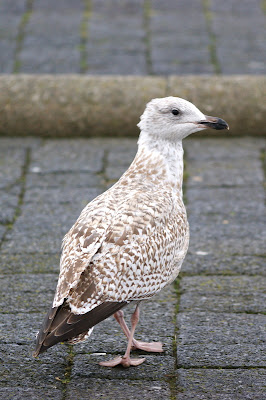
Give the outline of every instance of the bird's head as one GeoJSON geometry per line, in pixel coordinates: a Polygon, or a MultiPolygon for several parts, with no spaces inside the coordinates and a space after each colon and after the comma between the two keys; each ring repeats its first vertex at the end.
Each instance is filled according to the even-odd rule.
{"type": "Polygon", "coordinates": [[[177,97],[167,97],[163,98],[157,98],[152,100],[148,103],[144,112],[138,125],[140,129],[156,139],[162,139],[172,141],[174,142],[182,139],[195,132],[208,128],[219,130],[224,129],[229,129],[228,124],[223,120],[219,118],[204,115],[197,107],[188,101],[177,97]]]}

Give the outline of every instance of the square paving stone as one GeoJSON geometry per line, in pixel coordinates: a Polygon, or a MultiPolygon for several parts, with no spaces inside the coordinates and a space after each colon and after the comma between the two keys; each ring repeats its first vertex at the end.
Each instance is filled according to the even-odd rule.
{"type": "Polygon", "coordinates": [[[240,8],[232,0],[227,2],[227,7],[216,0],[211,2],[212,25],[212,29],[216,39],[216,52],[218,60],[221,65],[222,73],[227,74],[238,74],[241,69],[241,74],[262,74],[266,72],[263,55],[265,51],[264,30],[264,14],[262,10],[262,3],[258,1],[252,3],[248,0],[242,1],[240,8]]]}
{"type": "Polygon", "coordinates": [[[17,40],[17,36],[19,28],[21,23],[21,19],[23,15],[26,10],[26,0],[12,0],[12,2],[6,1],[0,3],[0,23],[1,27],[0,38],[1,38],[0,45],[0,68],[1,74],[6,73],[12,73],[14,66],[14,53],[16,52],[17,40]]]}
{"type": "Polygon", "coordinates": [[[0,224],[0,242],[4,236],[5,232],[6,232],[7,228],[6,226],[0,224]]]}
{"type": "Polygon", "coordinates": [[[6,224],[11,222],[13,220],[19,201],[19,195],[21,191],[21,189],[20,185],[16,185],[9,189],[10,190],[4,189],[6,190],[0,190],[0,205],[1,203],[0,212],[0,223],[6,224]]]}
{"type": "Polygon", "coordinates": [[[192,311],[235,312],[266,313],[266,278],[259,276],[254,277],[248,276],[211,276],[206,277],[200,276],[194,276],[192,277],[185,277],[181,279],[180,289],[182,293],[179,310],[182,312],[192,311]]]}
{"type": "Polygon", "coordinates": [[[145,378],[143,382],[125,378],[126,379],[111,379],[85,378],[77,377],[79,378],[72,379],[68,386],[67,391],[66,400],[79,399],[89,400],[104,399],[109,400],[113,399],[122,400],[148,400],[152,399],[157,400],[165,400],[170,398],[170,391],[167,383],[161,380],[155,381],[150,381],[145,378]]]}
{"type": "MultiPolygon", "coordinates": [[[[42,140],[41,138],[33,137],[19,137],[13,136],[15,137],[0,137],[0,147],[2,150],[15,149],[27,149],[34,150],[38,148],[41,144],[42,140]]],[[[16,0],[19,1],[21,0],[16,0]]]]}
{"type": "Polygon", "coordinates": [[[228,220],[228,222],[240,219],[245,221],[249,218],[257,218],[261,219],[263,217],[265,210],[264,200],[265,196],[263,186],[258,186],[255,188],[246,186],[248,187],[222,188],[187,188],[186,192],[186,196],[188,200],[187,208],[188,214],[199,215],[218,215],[223,217],[223,220],[228,220]]]}
{"type": "Polygon", "coordinates": [[[251,367],[265,367],[266,363],[265,338],[265,333],[266,319],[265,315],[240,314],[192,312],[187,313],[179,313],[177,319],[179,330],[177,345],[177,353],[178,365],[185,368],[198,367],[222,367],[232,368],[251,367]]]}
{"type": "Polygon", "coordinates": [[[215,161],[253,159],[258,160],[260,157],[260,152],[265,146],[265,139],[253,137],[237,138],[227,137],[229,138],[202,138],[198,139],[193,136],[191,136],[184,141],[185,154],[189,164],[194,161],[202,161],[213,160],[215,161]]]}
{"type": "Polygon", "coordinates": [[[53,299],[58,278],[58,275],[54,274],[15,274],[11,275],[1,275],[2,295],[0,298],[0,313],[17,313],[42,312],[46,312],[50,306],[53,299]]]}
{"type": "Polygon", "coordinates": [[[135,143],[129,147],[124,146],[122,142],[122,144],[118,145],[116,149],[112,150],[108,153],[107,162],[106,175],[109,180],[118,180],[122,175],[126,171],[133,160],[135,156],[137,151],[137,147],[136,143],[135,143]]]}
{"type": "Polygon", "coordinates": [[[40,173],[36,172],[27,174],[26,188],[40,188],[44,189],[51,188],[69,188],[70,191],[73,188],[86,188],[103,186],[105,182],[103,177],[99,174],[96,174],[88,172],[68,172],[46,173],[40,173]]]}
{"type": "Polygon", "coordinates": [[[60,140],[47,140],[44,145],[37,150],[34,151],[30,168],[30,172],[40,172],[44,173],[59,172],[100,172],[103,167],[103,161],[104,151],[103,149],[92,144],[89,139],[68,139],[66,140],[62,139],[60,140]]]}
{"type": "MultiPolygon", "coordinates": [[[[167,379],[167,375],[173,374],[175,363],[175,358],[170,356],[155,354],[153,355],[149,354],[144,356],[136,353],[137,354],[132,354],[132,357],[141,358],[145,357],[147,360],[136,368],[125,368],[121,366],[117,366],[116,368],[109,368],[98,365],[100,361],[108,360],[117,356],[117,354],[95,355],[79,354],[74,357],[74,362],[72,370],[71,380],[78,382],[82,377],[87,379],[94,378],[109,379],[113,380],[117,379],[134,380],[155,380],[167,379]]],[[[122,355],[124,353],[117,353],[122,355]]]]}
{"type": "Polygon", "coordinates": [[[58,348],[53,348],[36,359],[32,357],[32,347],[27,345],[7,344],[0,344],[0,357],[1,361],[0,366],[0,387],[6,387],[8,386],[30,388],[46,388],[47,390],[56,388],[61,389],[62,385],[61,381],[65,378],[66,358],[67,355],[66,350],[58,352],[58,348]]]}
{"type": "Polygon", "coordinates": [[[30,388],[15,387],[11,385],[10,387],[0,387],[0,399],[7,400],[43,400],[48,399],[59,400],[63,400],[63,392],[58,389],[48,389],[45,387],[41,389],[35,388],[30,388]]]}
{"type": "Polygon", "coordinates": [[[41,189],[35,188],[27,191],[25,197],[25,202],[20,215],[13,228],[8,234],[2,250],[8,253],[32,253],[36,252],[41,253],[59,253],[63,237],[68,231],[74,223],[87,203],[101,193],[101,189],[92,188],[78,189],[80,188],[65,189],[61,188],[51,189],[41,189]]]}
{"type": "Polygon", "coordinates": [[[159,1],[153,0],[151,3],[150,15],[151,51],[152,69],[154,73],[168,75],[166,74],[208,73],[212,73],[212,65],[210,65],[208,58],[208,35],[202,6],[200,3],[190,0],[178,2],[168,0],[167,5],[159,1]]]}
{"type": "Polygon", "coordinates": [[[186,257],[181,270],[181,274],[187,275],[210,274],[220,275],[227,274],[236,274],[259,275],[266,275],[265,261],[265,257],[251,256],[245,255],[241,256],[225,254],[221,255],[213,253],[209,254],[208,252],[202,253],[193,252],[189,249],[188,253],[186,257]]]}
{"type": "Polygon", "coordinates": [[[222,399],[233,400],[261,400],[265,398],[264,385],[265,387],[266,372],[262,369],[249,369],[245,370],[241,369],[179,369],[177,373],[177,380],[179,392],[176,397],[177,400],[205,399],[224,400],[222,399]]]}
{"type": "Polygon", "coordinates": [[[259,159],[246,159],[224,160],[219,160],[195,161],[187,163],[187,172],[189,177],[187,183],[187,187],[213,187],[211,186],[220,187],[243,186],[255,186],[263,183],[263,172],[261,166],[261,161],[259,159]]]}
{"type": "MultiPolygon", "coordinates": [[[[0,344],[7,344],[28,345],[31,350],[29,351],[33,352],[35,345],[36,340],[36,336],[40,328],[46,313],[37,313],[19,313],[13,314],[11,313],[1,314],[0,337],[0,344]]],[[[65,352],[65,345],[57,345],[59,355],[60,347],[63,355],[65,352]]]]}
{"type": "Polygon", "coordinates": [[[43,254],[39,253],[35,254],[25,253],[12,253],[12,251],[9,253],[0,253],[0,274],[9,274],[16,273],[14,274],[24,273],[54,273],[59,274],[60,255],[59,253],[53,254],[43,254]]]}
{"type": "Polygon", "coordinates": [[[26,152],[23,148],[19,149],[11,147],[0,147],[0,189],[5,189],[16,183],[20,180],[22,174],[22,170],[25,163],[26,157],[26,152]]]}
{"type": "Polygon", "coordinates": [[[254,219],[251,217],[244,221],[240,219],[236,220],[223,220],[219,215],[205,216],[206,215],[196,216],[190,214],[189,219],[191,235],[190,244],[190,251],[196,253],[196,254],[202,252],[217,255],[217,254],[248,255],[254,255],[261,256],[265,255],[265,242],[264,238],[266,233],[265,224],[262,220],[258,218],[254,219]]]}
{"type": "MultiPolygon", "coordinates": [[[[25,30],[23,44],[20,54],[20,58],[21,64],[20,71],[26,73],[80,73],[80,53],[79,55],[80,36],[79,31],[82,20],[82,0],[76,0],[74,5],[69,2],[64,1],[65,7],[54,6],[53,2],[49,0],[46,1],[47,7],[42,6],[43,2],[39,0],[34,1],[34,11],[24,29],[25,30]],[[42,52],[38,51],[41,47],[42,52]]],[[[64,3],[59,0],[57,3],[64,3]]]]}
{"type": "Polygon", "coordinates": [[[145,49],[144,39],[145,33],[143,27],[143,0],[137,0],[133,1],[127,0],[122,2],[114,1],[111,3],[99,1],[92,2],[92,13],[89,23],[89,40],[86,47],[87,52],[89,56],[87,60],[90,74],[139,74],[145,74],[146,70],[145,49]]]}

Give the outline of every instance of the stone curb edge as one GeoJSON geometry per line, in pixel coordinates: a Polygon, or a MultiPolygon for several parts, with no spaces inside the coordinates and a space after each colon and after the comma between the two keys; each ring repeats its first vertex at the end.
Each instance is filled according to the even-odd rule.
{"type": "MultiPolygon", "coordinates": [[[[172,95],[184,98],[192,102],[207,114],[220,117],[226,120],[230,126],[230,136],[252,135],[261,136],[266,134],[264,95],[266,91],[266,75],[245,75],[223,76],[192,75],[162,77],[148,76],[113,76],[51,75],[0,75],[0,136],[31,136],[54,137],[136,136],[140,132],[136,126],[147,102],[152,98],[172,95]]],[[[223,133],[209,130],[200,135],[207,136],[217,136],[223,133]]]]}

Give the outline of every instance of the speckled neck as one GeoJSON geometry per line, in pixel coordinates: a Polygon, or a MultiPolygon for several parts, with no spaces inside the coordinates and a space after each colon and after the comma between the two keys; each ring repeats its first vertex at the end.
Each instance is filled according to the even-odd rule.
{"type": "Polygon", "coordinates": [[[182,192],[183,172],[183,152],[182,141],[172,142],[164,140],[155,140],[149,136],[146,132],[142,131],[138,143],[138,152],[130,168],[131,170],[137,168],[138,172],[147,176],[153,181],[160,181],[160,183],[170,184],[173,188],[182,192]]]}

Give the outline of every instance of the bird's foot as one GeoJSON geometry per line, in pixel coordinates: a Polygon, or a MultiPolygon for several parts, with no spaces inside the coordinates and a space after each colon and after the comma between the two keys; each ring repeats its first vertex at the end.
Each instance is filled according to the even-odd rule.
{"type": "Polygon", "coordinates": [[[100,362],[99,365],[107,367],[114,367],[121,364],[122,366],[126,368],[132,366],[137,366],[143,363],[146,359],[144,358],[139,358],[139,359],[127,357],[123,356],[124,357],[119,356],[111,360],[107,361],[100,362]]]}
{"type": "Polygon", "coordinates": [[[138,349],[143,350],[149,352],[163,352],[163,346],[161,342],[150,342],[152,343],[138,341],[134,339],[133,338],[132,347],[131,349],[134,350],[138,349]]]}

